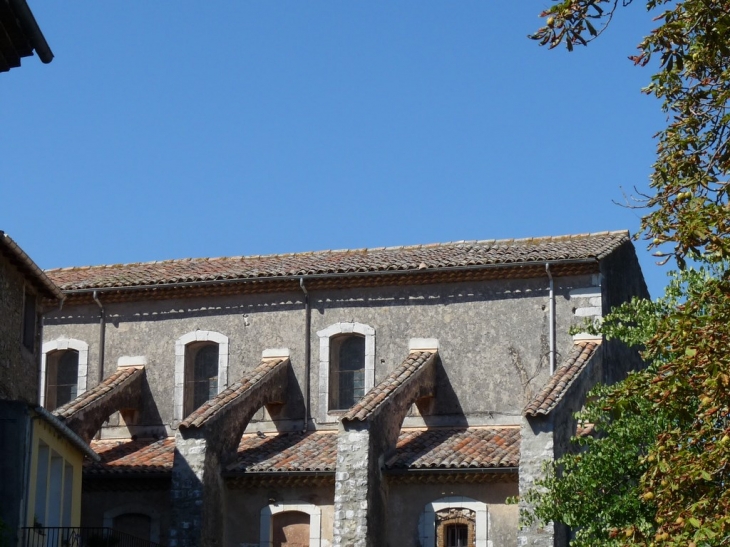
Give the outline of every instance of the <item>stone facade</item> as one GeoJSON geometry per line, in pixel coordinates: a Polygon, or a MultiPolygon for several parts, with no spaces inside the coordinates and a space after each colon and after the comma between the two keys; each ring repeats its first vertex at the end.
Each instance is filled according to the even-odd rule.
{"type": "MultiPolygon", "coordinates": [[[[598,319],[617,303],[647,294],[632,245],[625,236],[615,236],[607,250],[590,256],[528,259],[474,272],[431,265],[421,256],[403,276],[376,270],[382,278],[322,273],[254,284],[247,278],[214,285],[213,281],[161,282],[161,291],[98,287],[106,319],[103,348],[99,347],[100,310],[83,283],[83,271],[48,272],[65,287],[69,298],[63,309],[45,314],[45,343],[71,338],[88,344],[87,390],[98,384],[100,354],[104,354],[104,378],[115,373],[115,364],[144,361],[145,382],[135,413],[124,408],[108,409],[109,417],[100,430],[101,443],[120,438],[120,455],[130,439],[174,438],[175,453],[160,458],[154,469],[126,454],[117,468],[112,455],[87,484],[96,505],[84,513],[90,526],[120,511],[110,492],[123,492],[124,503],[142,506],[146,495],[170,501],[155,510],[140,509],[159,530],[159,539],[169,547],[273,545],[289,528],[300,539],[309,526],[309,545],[328,547],[434,546],[445,537],[445,527],[463,525],[470,542],[479,547],[564,545],[564,533],[550,529],[517,531],[518,507],[505,502],[535,482],[544,461],[563,454],[576,427],[571,413],[580,408],[587,390],[597,381],[615,381],[640,364],[636,355],[616,343],[597,340],[598,348],[545,414],[525,416],[525,407],[550,383],[550,325],[554,320],[556,364],[560,367],[586,335],[571,336],[569,329],[589,318],[598,319]],[[338,336],[363,336],[363,397],[346,412],[330,407],[336,380],[329,377],[338,336]],[[188,417],[181,414],[191,352],[205,343],[218,343],[218,374],[212,399],[188,417]],[[483,450],[514,449],[519,457],[490,458],[492,453],[473,454],[479,431],[521,431],[516,441],[481,444],[483,450]],[[419,447],[403,431],[445,431],[443,439],[465,438],[451,453],[435,456],[439,446],[419,447]],[[266,447],[285,438],[291,458],[264,466],[266,447]],[[275,382],[260,372],[267,356],[282,355],[286,351],[275,382]],[[313,432],[332,432],[319,453],[304,450],[313,432]],[[553,302],[544,264],[553,260],[553,302]],[[126,490],[114,476],[128,476],[126,490]],[[154,472],[155,481],[144,482],[145,473],[154,472]],[[444,511],[463,516],[443,519],[444,511]]],[[[539,256],[527,242],[507,245],[506,256],[524,245],[526,257],[539,256]]],[[[310,258],[293,255],[281,258],[283,264],[310,258]]],[[[130,265],[140,275],[146,265],[130,265]]],[[[361,259],[367,268],[368,252],[361,259]]]]}

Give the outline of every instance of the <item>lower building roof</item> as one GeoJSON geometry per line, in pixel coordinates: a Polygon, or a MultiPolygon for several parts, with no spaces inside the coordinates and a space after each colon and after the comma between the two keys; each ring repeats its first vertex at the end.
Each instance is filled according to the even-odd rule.
{"type": "MultiPolygon", "coordinates": [[[[482,469],[505,470],[519,465],[520,427],[475,428],[423,428],[405,429],[401,431],[395,453],[386,463],[386,471],[409,470],[436,471],[482,469]]],[[[239,476],[244,474],[335,473],[338,435],[336,431],[311,431],[306,433],[246,434],[241,439],[236,460],[225,469],[227,476],[239,476]]],[[[174,437],[161,440],[92,440],[92,448],[99,454],[101,462],[85,462],[85,477],[109,477],[171,473],[175,446],[174,437]]]]}

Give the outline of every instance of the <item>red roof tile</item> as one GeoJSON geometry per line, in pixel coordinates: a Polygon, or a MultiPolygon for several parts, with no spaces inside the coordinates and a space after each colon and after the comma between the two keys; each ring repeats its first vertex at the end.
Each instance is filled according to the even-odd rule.
{"type": "Polygon", "coordinates": [[[261,436],[254,434],[247,434],[243,436],[238,449],[237,461],[227,467],[229,471],[264,472],[309,471],[329,471],[334,472],[336,464],[337,438],[337,431],[325,432],[289,433],[261,436]]]}
{"type": "Polygon", "coordinates": [[[404,362],[391,373],[382,382],[375,386],[357,403],[347,411],[341,420],[355,420],[364,421],[398,389],[402,386],[417,372],[432,361],[436,357],[436,352],[422,351],[414,351],[408,355],[404,362]]]}
{"type": "MultiPolygon", "coordinates": [[[[484,428],[456,429],[414,429],[401,431],[395,454],[387,463],[386,467],[392,469],[456,469],[516,467],[519,463],[519,451],[520,431],[517,427],[492,429],[484,428]]],[[[334,472],[336,466],[337,444],[337,433],[328,432],[288,433],[263,437],[251,434],[244,436],[239,446],[237,460],[226,468],[230,472],[334,472]]]]}
{"type": "Polygon", "coordinates": [[[46,270],[47,276],[65,291],[88,289],[160,285],[184,282],[192,283],[225,280],[248,280],[334,274],[354,275],[369,272],[437,270],[447,268],[489,265],[603,258],[629,239],[628,231],[620,231],[566,236],[500,240],[465,241],[439,244],[257,256],[170,260],[153,262],[80,267],[46,270]]]}
{"type": "Polygon", "coordinates": [[[508,428],[430,429],[406,430],[402,431],[397,444],[396,453],[385,465],[390,469],[455,469],[515,467],[519,465],[520,428],[508,428]]]}
{"type": "Polygon", "coordinates": [[[570,386],[586,367],[588,363],[595,353],[600,342],[582,341],[575,343],[564,363],[558,368],[540,393],[525,407],[524,414],[528,416],[547,415],[560,402],[570,386]]]}
{"type": "Polygon", "coordinates": [[[288,358],[274,358],[272,359],[264,359],[258,367],[246,374],[238,381],[234,383],[216,396],[205,403],[180,422],[180,427],[200,427],[220,413],[225,412],[226,408],[239,398],[245,396],[246,393],[255,387],[258,382],[274,371],[280,366],[288,362],[288,358]]]}
{"type": "Polygon", "coordinates": [[[54,410],[53,414],[66,420],[70,419],[73,415],[89,406],[98,402],[116,390],[120,389],[144,373],[144,367],[124,367],[118,369],[110,376],[98,385],[82,394],[68,403],[54,410]]]}
{"type": "Polygon", "coordinates": [[[145,440],[95,440],[91,442],[91,447],[101,458],[100,462],[84,461],[84,475],[95,475],[110,476],[130,474],[170,473],[172,469],[175,445],[173,436],[159,441],[145,440]]]}

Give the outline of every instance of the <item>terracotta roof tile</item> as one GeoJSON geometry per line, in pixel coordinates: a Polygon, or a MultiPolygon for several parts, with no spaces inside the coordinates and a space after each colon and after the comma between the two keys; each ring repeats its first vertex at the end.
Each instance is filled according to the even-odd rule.
{"type": "Polygon", "coordinates": [[[91,447],[101,458],[100,462],[84,461],[84,474],[88,476],[110,476],[132,474],[170,473],[172,469],[175,445],[173,436],[159,441],[145,440],[95,440],[91,442],[91,447]]]}
{"type": "MultiPolygon", "coordinates": [[[[460,469],[516,467],[519,463],[520,430],[516,427],[497,428],[464,428],[411,429],[401,431],[395,454],[385,465],[390,469],[460,469]]],[[[237,459],[226,468],[228,472],[238,473],[335,472],[338,436],[336,430],[319,432],[271,434],[261,437],[256,434],[245,434],[239,444],[237,459]]],[[[91,443],[92,449],[98,453],[101,459],[98,463],[86,461],[84,471],[85,475],[111,477],[132,474],[170,473],[172,469],[175,440],[171,437],[158,441],[144,440],[96,440],[91,443]]]]}
{"type": "Polygon", "coordinates": [[[260,437],[255,434],[247,434],[243,436],[238,449],[238,456],[236,461],[227,467],[229,471],[264,472],[311,471],[328,471],[334,472],[336,464],[337,438],[337,431],[326,432],[290,433],[271,435],[260,437]]]}
{"type": "Polygon", "coordinates": [[[566,236],[499,240],[465,241],[439,244],[257,256],[189,259],[55,269],[45,271],[49,279],[67,291],[87,289],[160,285],[184,282],[194,283],[227,280],[248,280],[334,274],[355,275],[367,272],[439,270],[445,268],[518,263],[535,263],[560,260],[601,259],[630,239],[627,231],[618,231],[566,236]]]}
{"type": "Polygon", "coordinates": [[[525,407],[524,414],[528,416],[547,415],[560,401],[570,386],[581,373],[595,353],[600,343],[588,341],[583,341],[575,343],[564,363],[558,368],[540,393],[525,407]]]}
{"type": "Polygon", "coordinates": [[[517,467],[519,463],[520,428],[507,428],[431,429],[409,430],[402,431],[397,444],[396,453],[385,465],[392,469],[455,469],[517,467]]]}
{"type": "Polygon", "coordinates": [[[429,363],[435,358],[436,353],[427,351],[415,351],[410,353],[403,363],[387,376],[384,380],[374,387],[357,403],[347,411],[341,420],[354,420],[365,421],[381,405],[387,400],[390,395],[403,385],[418,371],[429,363]]]}
{"type": "Polygon", "coordinates": [[[180,427],[200,427],[220,413],[225,411],[227,407],[240,397],[243,397],[249,391],[261,380],[282,365],[288,362],[288,358],[273,358],[271,359],[263,359],[258,367],[244,375],[240,380],[234,383],[216,396],[205,403],[180,422],[180,427]]]}
{"type": "Polygon", "coordinates": [[[53,414],[58,417],[67,420],[73,416],[74,414],[99,401],[115,390],[120,389],[128,383],[134,380],[140,375],[144,373],[144,367],[125,367],[117,369],[114,373],[99,384],[66,404],[53,411],[53,414]]]}
{"type": "MultiPolygon", "coordinates": [[[[519,463],[519,451],[520,431],[517,427],[490,429],[485,428],[455,429],[414,429],[401,431],[395,454],[385,465],[390,469],[455,469],[516,467],[519,463]]],[[[306,434],[291,433],[260,437],[256,435],[244,435],[238,450],[237,460],[226,468],[230,472],[334,472],[336,467],[337,441],[337,432],[310,432],[306,434]]]]}

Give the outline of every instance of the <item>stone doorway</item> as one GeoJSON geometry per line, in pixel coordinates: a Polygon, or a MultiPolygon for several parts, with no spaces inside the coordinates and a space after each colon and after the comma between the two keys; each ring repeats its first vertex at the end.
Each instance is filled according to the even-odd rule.
{"type": "Polygon", "coordinates": [[[310,515],[299,511],[286,511],[273,515],[272,521],[272,547],[309,547],[310,535],[310,515]]]}

